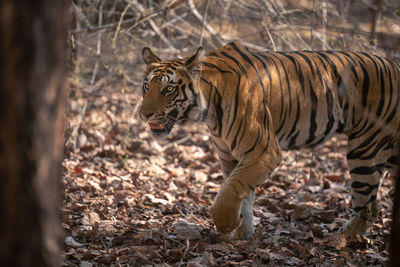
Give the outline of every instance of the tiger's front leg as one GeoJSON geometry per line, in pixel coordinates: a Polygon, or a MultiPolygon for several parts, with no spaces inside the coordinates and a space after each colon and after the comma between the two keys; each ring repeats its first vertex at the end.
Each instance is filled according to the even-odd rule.
{"type": "Polygon", "coordinates": [[[234,238],[240,240],[248,240],[252,237],[254,233],[253,218],[253,207],[255,195],[255,191],[252,191],[244,200],[241,207],[241,214],[240,216],[242,220],[238,228],[237,227],[234,233],[234,238]]]}
{"type": "Polygon", "coordinates": [[[258,185],[262,183],[269,174],[276,166],[280,162],[281,154],[279,147],[274,146],[275,150],[269,152],[261,155],[256,153],[252,155],[244,155],[222,186],[211,209],[210,213],[218,231],[225,233],[229,233],[236,229],[235,238],[242,239],[250,239],[253,233],[253,210],[254,190],[258,185]]]}
{"type": "MultiPolygon", "coordinates": [[[[244,200],[241,207],[240,214],[241,222],[239,226],[234,233],[234,238],[240,240],[247,240],[251,238],[254,232],[253,219],[253,204],[255,195],[253,190],[244,200]]],[[[237,165],[238,161],[233,158],[226,159],[220,156],[219,158],[221,167],[224,174],[224,178],[227,179],[233,170],[237,165]]]]}

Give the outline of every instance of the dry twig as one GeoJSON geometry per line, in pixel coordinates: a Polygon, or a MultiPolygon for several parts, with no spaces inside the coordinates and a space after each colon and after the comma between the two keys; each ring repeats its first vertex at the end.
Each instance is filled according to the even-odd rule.
{"type": "Polygon", "coordinates": [[[83,21],[87,28],[88,27],[90,30],[92,27],[92,26],[90,22],[89,22],[87,18],[83,13],[79,7],[72,1],[71,0],[71,4],[74,12],[80,21],[83,21]]]}
{"type": "Polygon", "coordinates": [[[209,0],[206,0],[206,4],[204,13],[203,17],[203,21],[200,37],[199,45],[201,48],[203,41],[203,39],[204,29],[207,17],[207,13],[209,4],[209,0]]]}
{"type": "Polygon", "coordinates": [[[266,17],[265,8],[264,8],[262,0],[260,0],[259,5],[261,10],[263,22],[265,28],[269,38],[272,44],[274,53],[276,50],[277,52],[276,46],[269,29],[267,22],[265,18],[266,17]]]}
{"type": "Polygon", "coordinates": [[[310,39],[311,46],[311,50],[313,50],[313,36],[314,38],[313,33],[314,24],[315,12],[316,0],[314,0],[313,3],[312,14],[311,29],[311,41],[310,39]]]}
{"type": "Polygon", "coordinates": [[[218,33],[206,22],[204,18],[198,11],[195,6],[193,2],[193,0],[188,0],[188,2],[190,9],[193,14],[204,26],[207,30],[217,42],[219,46],[223,46],[224,44],[224,38],[220,37],[218,33]]]}
{"type": "Polygon", "coordinates": [[[112,40],[112,47],[115,48],[115,44],[117,36],[121,28],[121,25],[124,17],[126,13],[131,5],[131,2],[130,4],[129,2],[123,11],[120,17],[120,19],[118,23],[117,27],[112,40]]]}
{"type": "MultiPolygon", "coordinates": [[[[91,93],[93,89],[93,87],[97,74],[99,66],[100,59],[101,53],[101,43],[102,31],[98,32],[96,47],[96,60],[94,68],[90,82],[89,93],[91,93]]],[[[88,106],[89,98],[86,98],[85,101],[84,105],[81,111],[78,124],[75,127],[71,135],[71,138],[74,138],[73,145],[74,151],[76,151],[78,142],[78,132],[85,116],[86,112],[88,106]]],[[[102,25],[103,15],[103,0],[100,3],[98,19],[100,27],[102,25]]]]}
{"type": "Polygon", "coordinates": [[[285,22],[290,30],[300,41],[304,47],[306,49],[310,49],[309,45],[308,45],[295,29],[292,26],[286,18],[282,13],[280,9],[276,7],[274,3],[270,0],[267,0],[273,8],[285,22]]]}

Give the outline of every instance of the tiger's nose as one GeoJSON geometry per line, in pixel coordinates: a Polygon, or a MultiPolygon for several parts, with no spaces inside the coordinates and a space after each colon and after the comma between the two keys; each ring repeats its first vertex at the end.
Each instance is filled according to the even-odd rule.
{"type": "Polygon", "coordinates": [[[147,119],[148,119],[155,113],[153,112],[147,113],[141,112],[142,116],[147,119]]]}

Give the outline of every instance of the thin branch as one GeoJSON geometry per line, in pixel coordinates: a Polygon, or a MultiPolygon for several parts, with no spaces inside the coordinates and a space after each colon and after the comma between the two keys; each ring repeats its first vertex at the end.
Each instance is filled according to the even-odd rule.
{"type": "MultiPolygon", "coordinates": [[[[175,53],[179,52],[178,51],[174,46],[162,32],[156,24],[153,19],[149,19],[149,23],[153,30],[166,45],[175,53]]],[[[142,4],[141,4],[136,0],[131,0],[134,4],[134,8],[135,8],[140,12],[144,13],[145,11],[145,10],[142,4]]]]}
{"type": "Polygon", "coordinates": [[[86,26],[86,27],[91,28],[92,28],[92,26],[88,19],[87,18],[83,13],[79,7],[72,1],[71,0],[71,4],[74,12],[81,22],[82,20],[86,26]]]}
{"type": "Polygon", "coordinates": [[[316,0],[314,0],[313,3],[312,14],[311,29],[311,41],[310,39],[311,45],[311,49],[313,52],[313,34],[314,22],[315,12],[316,0]]]}
{"type": "Polygon", "coordinates": [[[128,3],[124,10],[123,11],[120,17],[120,19],[118,23],[117,27],[112,40],[112,47],[115,48],[116,39],[119,32],[120,31],[122,22],[125,15],[131,5],[131,3],[128,3]]]}
{"type": "Polygon", "coordinates": [[[209,25],[198,11],[195,6],[193,2],[193,0],[188,0],[188,2],[190,9],[193,14],[204,26],[207,30],[213,37],[218,43],[221,46],[225,45],[224,44],[224,42],[216,31],[209,25]]]}
{"type": "Polygon", "coordinates": [[[241,40],[240,43],[252,49],[254,49],[260,51],[264,51],[267,49],[264,47],[262,47],[248,42],[241,40]]]}
{"type": "Polygon", "coordinates": [[[332,48],[326,41],[326,33],[321,33],[317,31],[314,31],[315,36],[320,40],[323,45],[324,49],[331,50],[332,48]]]}
{"type": "Polygon", "coordinates": [[[273,39],[268,26],[266,19],[266,15],[265,8],[264,8],[262,0],[260,0],[259,4],[261,11],[262,15],[263,23],[273,47],[273,51],[275,52],[276,51],[276,47],[275,44],[274,39],[273,39]]]}
{"type": "Polygon", "coordinates": [[[170,41],[169,41],[158,27],[154,21],[155,20],[149,20],[149,23],[150,25],[164,43],[175,53],[179,52],[178,51],[178,49],[176,49],[170,41]]]}
{"type": "Polygon", "coordinates": [[[273,8],[285,22],[291,31],[300,41],[306,49],[310,49],[309,45],[308,45],[295,29],[292,26],[286,18],[282,13],[275,5],[271,0],[267,0],[273,8]]]}
{"type": "Polygon", "coordinates": [[[205,10],[204,13],[203,17],[203,21],[200,37],[199,45],[201,48],[203,41],[203,39],[204,29],[207,17],[209,2],[209,0],[206,0],[205,10]]]}
{"type": "MultiPolygon", "coordinates": [[[[98,32],[96,47],[96,61],[92,75],[90,82],[89,92],[92,92],[94,83],[96,79],[97,73],[99,68],[99,64],[101,53],[101,43],[102,31],[98,32]]],[[[71,138],[74,138],[73,147],[76,152],[78,140],[78,132],[85,116],[87,108],[88,108],[89,99],[87,98],[86,97],[84,105],[82,109],[78,123],[75,127],[72,133],[71,138]]],[[[103,17],[103,0],[101,0],[100,4],[98,17],[99,25],[100,26],[102,25],[103,17]]]]}
{"type": "Polygon", "coordinates": [[[371,24],[370,36],[369,41],[371,45],[375,45],[377,44],[376,35],[376,27],[378,20],[380,14],[381,14],[383,5],[382,0],[375,0],[375,4],[373,6],[373,12],[371,24]]]}
{"type": "MultiPolygon", "coordinates": [[[[158,10],[156,11],[139,19],[135,18],[125,20],[119,24],[121,28],[126,28],[130,27],[131,29],[136,27],[153,18],[154,17],[158,16],[162,11],[163,10],[158,10]]],[[[101,31],[116,29],[116,27],[118,27],[119,22],[115,23],[112,23],[106,24],[99,26],[95,26],[91,28],[79,29],[70,30],[69,32],[73,34],[82,33],[91,33],[101,31]]]]}
{"type": "Polygon", "coordinates": [[[326,35],[327,31],[326,27],[327,23],[327,4],[326,0],[321,0],[322,8],[322,36],[323,49],[326,50],[327,48],[326,43],[327,45],[327,40],[326,35]]]}
{"type": "Polygon", "coordinates": [[[168,27],[172,27],[175,22],[180,21],[184,21],[183,18],[185,18],[189,13],[187,12],[185,12],[179,15],[175,15],[175,13],[173,16],[174,18],[167,22],[161,25],[160,30],[163,30],[168,27]]]}

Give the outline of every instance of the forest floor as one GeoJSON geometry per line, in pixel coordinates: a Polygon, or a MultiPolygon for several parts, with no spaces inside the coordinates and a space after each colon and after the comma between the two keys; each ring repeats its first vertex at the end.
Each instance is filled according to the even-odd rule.
{"type": "MultiPolygon", "coordinates": [[[[224,179],[205,125],[177,126],[167,140],[157,143],[150,137],[148,128],[137,116],[140,99],[141,80],[144,68],[140,55],[143,46],[152,46],[161,57],[189,55],[197,48],[202,25],[196,17],[195,9],[178,0],[178,7],[166,9],[162,16],[148,6],[175,1],[81,1],[78,8],[93,25],[104,11],[104,23],[115,23],[137,17],[143,19],[149,14],[153,17],[140,24],[110,31],[70,35],[72,51],[71,70],[68,81],[71,89],[67,107],[65,137],[66,142],[62,181],[63,249],[63,266],[70,266],[348,266],[382,266],[388,262],[388,244],[392,214],[392,178],[385,175],[379,191],[379,217],[366,234],[349,243],[335,233],[351,216],[350,178],[345,160],[346,138],[339,135],[318,148],[284,152],[281,164],[257,190],[254,212],[255,234],[250,241],[238,241],[216,232],[208,211],[224,179]]],[[[399,59],[400,26],[398,16],[394,11],[398,3],[394,0],[386,1],[378,24],[376,45],[370,44],[368,32],[372,9],[362,1],[325,1],[328,6],[328,24],[322,27],[322,7],[318,3],[313,14],[313,1],[264,1],[266,14],[263,18],[258,1],[211,1],[207,20],[216,33],[211,34],[205,29],[203,45],[208,51],[228,40],[239,39],[273,50],[263,20],[267,22],[278,50],[310,49],[310,27],[314,27],[314,49],[337,49],[369,51],[399,59]]],[[[205,14],[205,1],[194,0],[200,14],[205,14]]],[[[76,24],[77,32],[86,24],[84,19],[76,24]]]]}
{"type": "MultiPolygon", "coordinates": [[[[331,236],[347,221],[351,212],[349,189],[349,175],[345,162],[346,139],[340,135],[317,149],[285,152],[281,164],[266,181],[256,190],[255,219],[255,235],[251,241],[232,241],[230,236],[217,233],[209,216],[209,209],[223,180],[218,161],[205,127],[201,125],[179,127],[164,143],[156,143],[149,135],[147,127],[135,116],[131,103],[137,103],[139,97],[135,95],[117,93],[98,98],[95,103],[90,104],[81,122],[79,112],[67,119],[71,131],[80,123],[80,131],[75,144],[67,144],[62,183],[64,191],[63,207],[64,251],[64,266],[71,266],[234,266],[271,266],[284,265],[307,266],[341,266],[384,265],[388,258],[388,242],[391,220],[391,203],[392,179],[386,176],[379,191],[381,208],[378,219],[365,236],[359,236],[353,243],[332,242],[331,236]],[[103,108],[113,112],[101,112],[103,108]]],[[[73,108],[78,102],[85,103],[86,98],[71,95],[69,106],[73,108]]]]}

